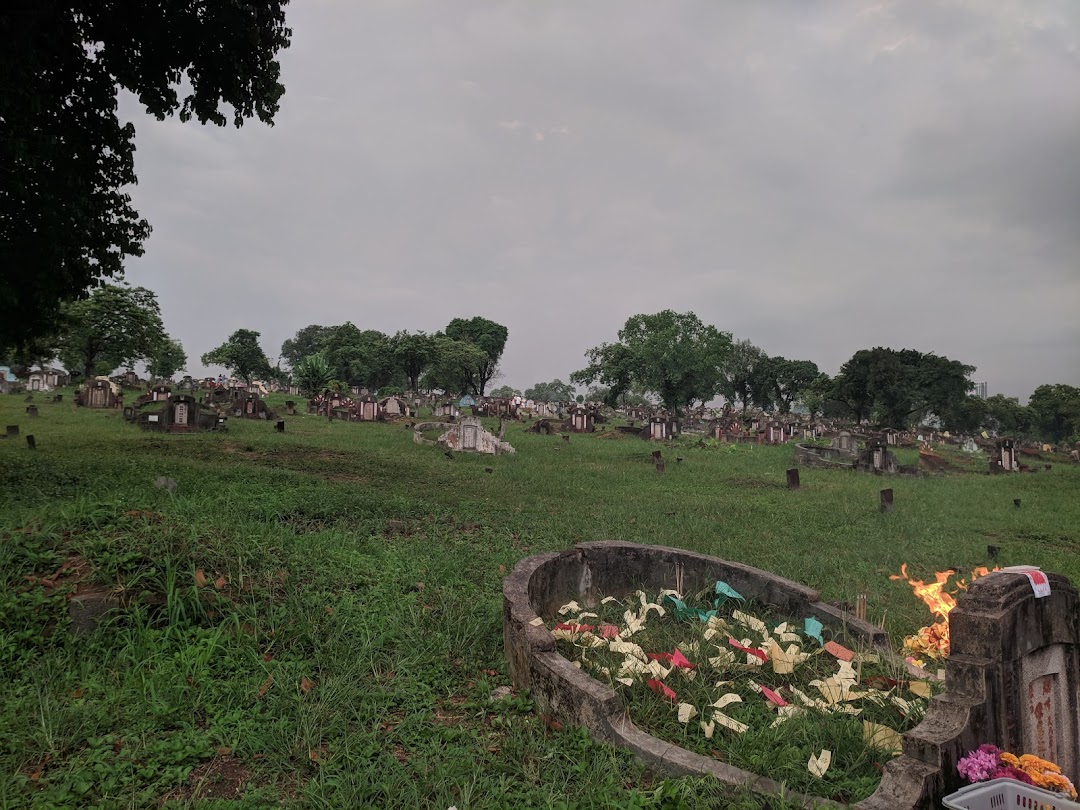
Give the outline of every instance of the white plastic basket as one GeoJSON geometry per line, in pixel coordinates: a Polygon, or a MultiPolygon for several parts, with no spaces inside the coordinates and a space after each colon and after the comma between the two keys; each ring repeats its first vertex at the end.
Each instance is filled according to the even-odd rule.
{"type": "Polygon", "coordinates": [[[968,786],[943,798],[943,806],[953,810],[1080,810],[1080,804],[1068,799],[1061,794],[1049,791],[1009,778],[999,778],[968,786]]]}

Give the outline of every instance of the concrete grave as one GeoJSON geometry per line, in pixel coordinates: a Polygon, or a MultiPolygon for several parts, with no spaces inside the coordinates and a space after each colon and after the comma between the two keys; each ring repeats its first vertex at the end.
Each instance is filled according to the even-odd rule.
{"type": "Polygon", "coordinates": [[[454,424],[439,437],[436,443],[449,449],[487,454],[512,454],[516,450],[508,443],[503,441],[496,435],[484,429],[480,419],[469,416],[454,424]]]}

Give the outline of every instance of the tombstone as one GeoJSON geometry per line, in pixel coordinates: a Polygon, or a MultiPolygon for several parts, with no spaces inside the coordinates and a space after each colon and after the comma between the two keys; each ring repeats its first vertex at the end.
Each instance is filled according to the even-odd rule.
{"type": "Polygon", "coordinates": [[[858,447],[857,440],[853,438],[852,434],[846,430],[842,430],[838,437],[834,438],[830,445],[833,448],[839,450],[841,454],[850,455],[856,455],[858,451],[858,447]]]}
{"type": "Polygon", "coordinates": [[[786,477],[787,475],[787,485],[789,489],[796,490],[800,489],[800,474],[798,468],[792,468],[787,470],[786,477]]]}
{"type": "Polygon", "coordinates": [[[782,424],[773,420],[766,426],[766,440],[768,444],[781,444],[785,442],[784,428],[782,424]]]}
{"type": "Polygon", "coordinates": [[[888,428],[882,431],[882,437],[886,445],[891,446],[898,446],[898,438],[899,432],[892,428],[888,428]]]}
{"type": "Polygon", "coordinates": [[[280,433],[285,431],[285,421],[282,419],[277,421],[275,427],[276,431],[280,433]]]}
{"type": "Polygon", "coordinates": [[[1045,583],[1050,593],[1040,597],[1026,575],[1010,571],[999,571],[978,579],[960,597],[950,616],[951,652],[946,664],[949,705],[933,706],[927,717],[953,712],[966,718],[963,739],[990,742],[1008,751],[1030,753],[1059,764],[1063,773],[1075,782],[1080,778],[1080,599],[1074,586],[1064,576],[1036,571],[1031,575],[1040,589],[1045,583]]]}
{"type": "Polygon", "coordinates": [[[14,437],[20,435],[20,429],[18,425],[6,425],[6,437],[14,437]]]}
{"type": "Polygon", "coordinates": [[[478,434],[479,426],[471,422],[467,422],[461,425],[461,449],[466,450],[476,450],[478,446],[478,434]]]}
{"type": "Polygon", "coordinates": [[[1015,472],[1019,471],[1019,465],[1016,452],[1015,441],[1010,438],[1003,438],[996,441],[995,453],[990,462],[990,470],[993,473],[1010,472],[1015,472]]]}
{"type": "Polygon", "coordinates": [[[113,384],[108,378],[99,377],[85,382],[80,392],[83,404],[88,407],[95,408],[112,408],[116,406],[117,399],[113,384]]]}
{"type": "Polygon", "coordinates": [[[573,432],[581,433],[586,432],[593,432],[595,429],[595,416],[593,411],[582,406],[578,405],[571,410],[569,423],[569,429],[573,432]]]}
{"type": "Polygon", "coordinates": [[[55,403],[62,403],[63,401],[63,395],[61,394],[57,394],[53,397],[52,401],[55,403]]]}
{"type": "Polygon", "coordinates": [[[26,438],[28,449],[32,450],[36,450],[36,441],[34,436],[27,434],[26,438]]]}
{"type": "Polygon", "coordinates": [[[161,401],[169,398],[171,394],[171,388],[166,385],[156,385],[151,390],[151,401],[161,401]]]}
{"type": "Polygon", "coordinates": [[[365,394],[357,399],[356,418],[357,421],[377,421],[381,415],[381,410],[378,402],[375,397],[369,394],[365,394]]]}
{"type": "Polygon", "coordinates": [[[36,405],[27,406],[26,411],[27,416],[32,417],[37,417],[39,414],[38,409],[36,405]]]}
{"type": "Polygon", "coordinates": [[[290,415],[295,415],[295,401],[291,400],[287,400],[285,404],[286,404],[287,414],[290,415]]]}

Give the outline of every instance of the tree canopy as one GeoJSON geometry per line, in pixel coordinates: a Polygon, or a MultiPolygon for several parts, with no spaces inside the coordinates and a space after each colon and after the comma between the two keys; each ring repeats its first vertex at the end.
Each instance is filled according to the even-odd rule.
{"type": "Polygon", "coordinates": [[[834,380],[830,396],[846,405],[857,420],[872,418],[881,425],[900,429],[930,413],[937,416],[945,428],[953,424],[958,427],[971,421],[971,411],[966,399],[973,387],[969,377],[975,368],[941,356],[908,349],[898,350],[876,347],[856,352],[841,368],[834,380]]]}
{"type": "Polygon", "coordinates": [[[567,402],[573,400],[576,393],[575,387],[557,378],[549,382],[539,382],[524,391],[523,396],[527,399],[544,402],[567,402]]]}
{"type": "Polygon", "coordinates": [[[434,360],[436,344],[434,337],[423,332],[409,333],[405,331],[399,331],[390,340],[390,345],[397,366],[406,377],[408,390],[419,391],[421,377],[434,360]]]}
{"type": "Polygon", "coordinates": [[[321,352],[325,347],[326,340],[336,327],[331,327],[313,324],[299,330],[294,337],[284,341],[281,347],[280,354],[292,368],[296,366],[307,357],[321,352]]]}
{"type": "Polygon", "coordinates": [[[475,371],[480,365],[487,361],[488,356],[480,347],[466,341],[454,340],[444,335],[436,334],[435,339],[434,359],[428,370],[421,379],[421,387],[431,390],[440,390],[450,395],[457,396],[474,391],[475,371]]]}
{"type": "Polygon", "coordinates": [[[57,340],[58,354],[65,367],[89,377],[99,374],[107,374],[121,366],[132,366],[137,362],[152,359],[168,337],[165,333],[156,296],[149,289],[116,285],[105,285],[95,289],[88,298],[68,303],[63,307],[57,340]]]}
{"type": "Polygon", "coordinates": [[[1080,441],[1080,388],[1064,384],[1040,385],[1031,395],[1028,407],[1035,423],[1042,436],[1053,442],[1080,441]]]}
{"type": "Polygon", "coordinates": [[[202,365],[218,365],[226,368],[249,384],[257,377],[264,377],[270,373],[270,364],[259,343],[260,332],[240,328],[232,334],[225,343],[201,356],[202,365]]]}
{"type": "Polygon", "coordinates": [[[117,95],[120,87],[134,93],[147,111],[159,119],[178,113],[182,119],[224,125],[229,121],[221,105],[229,105],[235,126],[253,117],[271,124],[283,92],[277,53],[288,45],[291,33],[285,25],[284,0],[248,0],[232,2],[114,0],[110,2],[12,0],[0,6],[0,146],[0,268],[0,345],[16,344],[55,329],[61,302],[84,297],[91,287],[121,275],[124,257],[141,255],[150,227],[133,208],[124,187],[134,184],[134,126],[117,118],[117,95]]]}
{"type": "Polygon", "coordinates": [[[651,315],[635,315],[628,319],[618,334],[618,343],[605,343],[588,351],[589,366],[570,375],[572,382],[583,386],[598,381],[609,388],[609,404],[614,405],[622,393],[635,385],[644,391],[654,393],[668,410],[675,414],[696,401],[704,402],[713,398],[720,388],[721,372],[731,353],[731,335],[701,322],[694,313],[676,313],[670,309],[651,315]]]}
{"type": "Polygon", "coordinates": [[[453,340],[464,342],[473,345],[482,351],[483,357],[477,360],[470,372],[468,387],[476,396],[483,396],[488,383],[497,373],[498,365],[508,338],[508,328],[486,318],[477,316],[469,319],[455,318],[446,327],[445,336],[453,340]]]}
{"type": "Polygon", "coordinates": [[[171,338],[166,337],[155,346],[151,355],[147,360],[147,369],[149,374],[155,378],[169,380],[179,371],[185,369],[187,362],[187,357],[181,343],[171,338]]]}

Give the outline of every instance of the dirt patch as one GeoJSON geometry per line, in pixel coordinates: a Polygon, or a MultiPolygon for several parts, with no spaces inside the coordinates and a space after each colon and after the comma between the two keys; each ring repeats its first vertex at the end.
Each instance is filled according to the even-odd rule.
{"type": "Polygon", "coordinates": [[[186,783],[163,797],[162,804],[172,801],[184,801],[200,799],[240,799],[243,795],[243,788],[252,778],[251,772],[241,760],[230,755],[224,755],[200,764],[190,773],[186,783]]]}

